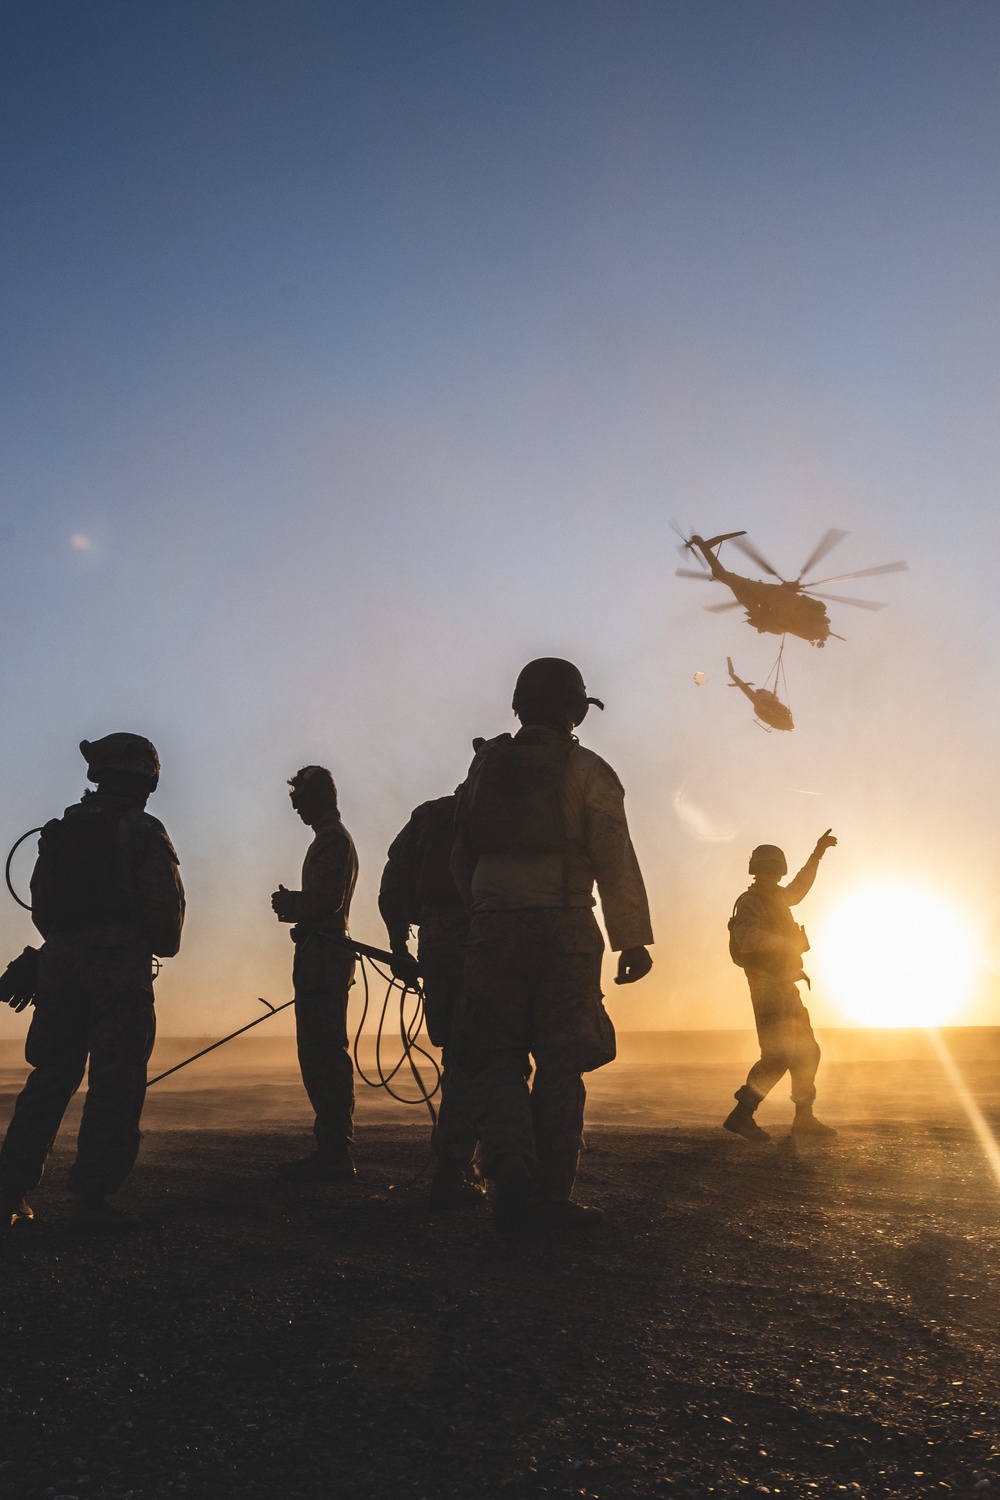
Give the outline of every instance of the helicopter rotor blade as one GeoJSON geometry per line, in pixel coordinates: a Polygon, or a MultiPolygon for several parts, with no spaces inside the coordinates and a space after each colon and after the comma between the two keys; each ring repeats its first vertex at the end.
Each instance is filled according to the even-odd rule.
{"type": "Polygon", "coordinates": [[[810,582],[807,587],[811,589],[829,584],[865,577],[882,575],[895,572],[908,571],[908,564],[904,561],[897,561],[889,564],[848,573],[810,582]]]}
{"type": "Polygon", "coordinates": [[[848,533],[842,529],[831,528],[826,532],[799,571],[798,577],[799,581],[807,574],[831,551],[844,540],[848,533]]]}
{"type": "Polygon", "coordinates": [[[675,570],[675,576],[702,581],[712,582],[716,581],[710,572],[683,568],[675,570]]]}
{"type": "Polygon", "coordinates": [[[844,596],[837,596],[826,594],[813,594],[810,590],[810,596],[873,611],[880,610],[887,607],[886,603],[849,598],[844,596]]]}
{"type": "Polygon", "coordinates": [[[736,600],[732,600],[719,604],[705,607],[706,612],[716,613],[720,613],[741,607],[740,602],[736,600]]]}
{"type": "Polygon", "coordinates": [[[686,533],[674,518],[671,518],[668,523],[670,527],[680,539],[680,543],[676,549],[680,556],[689,560],[693,557],[702,566],[702,559],[692,545],[690,538],[690,531],[686,533]]]}
{"type": "Polygon", "coordinates": [[[747,556],[766,572],[783,582],[785,581],[777,571],[746,538],[733,538],[733,545],[747,556]]]}

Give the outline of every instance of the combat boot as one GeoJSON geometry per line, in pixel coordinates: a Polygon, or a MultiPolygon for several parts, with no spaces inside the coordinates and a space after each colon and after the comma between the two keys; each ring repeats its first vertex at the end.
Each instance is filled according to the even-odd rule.
{"type": "Polygon", "coordinates": [[[568,1201],[571,1197],[579,1161],[579,1150],[556,1152],[540,1148],[534,1179],[534,1197],[539,1200],[568,1201]]]}
{"type": "Polygon", "coordinates": [[[288,1181],[300,1183],[332,1183],[353,1181],[357,1175],[356,1169],[349,1153],[343,1158],[329,1158],[318,1153],[313,1153],[307,1157],[278,1164],[278,1174],[288,1181]]]}
{"type": "Polygon", "coordinates": [[[138,1217],[114,1206],[101,1194],[78,1194],[71,1218],[72,1228],[81,1231],[99,1233],[115,1233],[126,1232],[136,1227],[140,1222],[138,1217]]]}
{"type": "Polygon", "coordinates": [[[474,1168],[471,1162],[465,1162],[439,1156],[430,1188],[429,1200],[431,1208],[446,1209],[473,1207],[482,1200],[482,1189],[473,1178],[474,1168]]]}
{"type": "Polygon", "coordinates": [[[501,1160],[495,1176],[493,1204],[493,1220],[495,1228],[502,1232],[523,1227],[526,1221],[528,1201],[532,1193],[533,1179],[526,1160],[520,1156],[508,1155],[501,1160]]]}
{"type": "Polygon", "coordinates": [[[596,1227],[604,1220],[602,1210],[571,1201],[571,1196],[579,1160],[579,1151],[550,1152],[541,1150],[534,1178],[534,1190],[527,1207],[525,1227],[535,1230],[571,1231],[596,1227]]]}
{"type": "Polygon", "coordinates": [[[831,1140],[837,1137],[838,1133],[834,1128],[826,1125],[816,1119],[813,1113],[813,1106],[811,1102],[806,1104],[796,1104],[795,1118],[792,1127],[792,1135],[798,1138],[810,1138],[817,1141],[824,1140],[831,1140]]]}
{"type": "Polygon", "coordinates": [[[0,1194],[0,1232],[19,1231],[31,1225],[34,1219],[34,1213],[25,1196],[19,1193],[5,1192],[0,1194]]]}
{"type": "Polygon", "coordinates": [[[603,1221],[604,1215],[601,1209],[585,1205],[566,1199],[560,1200],[532,1198],[527,1207],[523,1223],[526,1229],[542,1231],[569,1231],[588,1230],[598,1227],[603,1221]]]}
{"type": "Polygon", "coordinates": [[[760,1099],[745,1086],[736,1093],[737,1105],[723,1123],[723,1128],[730,1132],[738,1135],[752,1144],[763,1146],[770,1143],[770,1135],[756,1124],[754,1113],[760,1099]]]}

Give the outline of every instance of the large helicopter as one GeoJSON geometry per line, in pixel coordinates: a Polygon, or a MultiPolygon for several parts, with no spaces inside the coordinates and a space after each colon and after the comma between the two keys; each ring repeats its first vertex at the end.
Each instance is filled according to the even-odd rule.
{"type": "Polygon", "coordinates": [[[827,584],[907,570],[907,562],[901,561],[805,583],[803,579],[847,534],[844,530],[830,529],[824,535],[794,580],[785,580],[746,538],[746,531],[718,535],[706,540],[696,534],[683,538],[683,550],[699,553],[708,570],[678,569],[677,576],[724,583],[736,598],[707,608],[709,612],[719,613],[740,607],[745,608],[747,621],[760,633],[797,636],[821,648],[832,633],[830,621],[822,599],[870,610],[887,607],[882,603],[824,594],[813,596],[813,590],[827,584]],[[724,541],[730,541],[777,582],[750,579],[726,569],[719,561],[718,551],[724,541]]]}
{"type": "Polygon", "coordinates": [[[790,708],[777,697],[777,693],[766,688],[754,688],[753,684],[743,680],[735,672],[731,659],[727,656],[727,666],[731,679],[729,686],[738,687],[753,704],[755,715],[764,725],[778,730],[789,731],[793,730],[794,724],[790,708]]]}

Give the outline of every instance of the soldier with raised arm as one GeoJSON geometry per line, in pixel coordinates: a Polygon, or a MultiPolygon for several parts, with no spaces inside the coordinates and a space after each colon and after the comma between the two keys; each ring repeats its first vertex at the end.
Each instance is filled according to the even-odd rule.
{"type": "Polygon", "coordinates": [[[515,736],[501,735],[479,749],[459,799],[458,835],[452,869],[472,912],[458,1035],[458,1063],[468,1070],[477,1092],[477,1121],[485,1171],[495,1182],[494,1217],[498,1228],[576,1226],[598,1221],[600,1213],[570,1200],[582,1142],[585,1093],[582,1075],[615,1058],[615,1031],[602,1003],[601,971],[604,942],[593,913],[596,881],[611,947],[619,952],[617,984],[633,983],[649,972],[652,936],[646,894],[626,822],[623,787],[612,768],[573,735],[591,705],[580,671],[569,661],[545,657],[527,664],[516,681],[512,707],[522,726],[515,736]]]}
{"type": "Polygon", "coordinates": [[[724,1128],[756,1144],[765,1144],[771,1139],[753,1117],[761,1101],[787,1071],[791,1073],[791,1096],[796,1107],[792,1133],[797,1137],[832,1138],[837,1132],[814,1118],[815,1080],[821,1053],[796,984],[806,979],[801,960],[809,945],[804,929],[794,921],[789,907],[799,904],[811,889],[823,854],[838,842],[827,829],[799,873],[784,887],[779,883],[788,870],[785,855],[778,846],[762,845],[753,850],[748,866],[754,883],[737,899],[729,925],[731,957],[746,972],[762,1055],[735,1096],[738,1104],[724,1122],[724,1128]]]}

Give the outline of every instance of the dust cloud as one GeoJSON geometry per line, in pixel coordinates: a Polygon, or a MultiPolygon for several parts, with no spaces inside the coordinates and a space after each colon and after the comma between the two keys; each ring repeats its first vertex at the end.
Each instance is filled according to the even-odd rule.
{"type": "MultiPolygon", "coordinates": [[[[717,1129],[731,1107],[731,1097],[759,1053],[754,1032],[738,1030],[620,1033],[618,1060],[586,1077],[589,1124],[641,1129],[717,1129]]],[[[818,1080],[817,1113],[837,1128],[914,1121],[964,1127],[967,1114],[943,1069],[932,1036],[925,1030],[835,1028],[817,1033],[823,1052],[818,1080]]],[[[301,1083],[292,1036],[238,1038],[149,1089],[143,1120],[144,1131],[300,1127],[305,1135],[311,1130],[312,1115],[301,1083]]],[[[985,1111],[1000,1108],[1000,1028],[955,1027],[940,1032],[963,1082],[985,1111]]],[[[365,1125],[409,1125],[427,1131],[430,1120],[405,1067],[392,1080],[399,1093],[415,1102],[403,1105],[357,1078],[356,1120],[362,1141],[365,1125]]],[[[26,1072],[17,1042],[0,1043],[0,1106],[5,1122],[26,1072]]],[[[158,1039],[149,1070],[150,1078],[210,1044],[210,1038],[158,1039]]],[[[785,1080],[766,1098],[757,1114],[763,1127],[781,1132],[793,1117],[785,1080]]],[[[370,1078],[376,1076],[374,1043],[364,1038],[360,1048],[361,1065],[370,1078]]],[[[76,1128],[83,1094],[79,1094],[67,1114],[67,1139],[76,1128]]],[[[390,1039],[382,1054],[387,1072],[400,1057],[390,1039]]],[[[432,1068],[418,1057],[425,1080],[433,1082],[432,1068]]],[[[421,1035],[420,1043],[436,1059],[439,1053],[421,1035]]]]}

